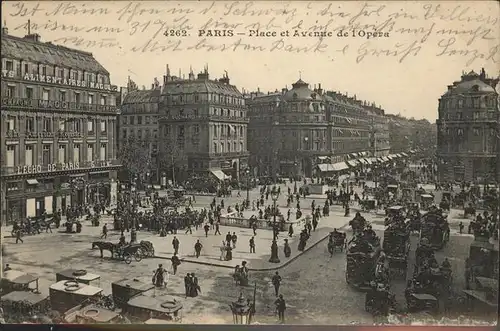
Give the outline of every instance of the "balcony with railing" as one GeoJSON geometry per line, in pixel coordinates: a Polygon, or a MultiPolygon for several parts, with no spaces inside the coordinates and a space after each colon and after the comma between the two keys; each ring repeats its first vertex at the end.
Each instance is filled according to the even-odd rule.
{"type": "Polygon", "coordinates": [[[117,106],[96,104],[80,103],[64,101],[21,98],[16,98],[9,97],[0,99],[2,108],[13,109],[27,109],[46,110],[55,111],[64,110],[97,113],[112,113],[116,114],[118,110],[117,106]]]}
{"type": "Polygon", "coordinates": [[[195,115],[191,114],[181,115],[178,114],[174,115],[169,114],[165,114],[160,116],[159,120],[162,121],[216,121],[237,122],[248,123],[249,119],[245,117],[232,116],[212,115],[195,115]]]}

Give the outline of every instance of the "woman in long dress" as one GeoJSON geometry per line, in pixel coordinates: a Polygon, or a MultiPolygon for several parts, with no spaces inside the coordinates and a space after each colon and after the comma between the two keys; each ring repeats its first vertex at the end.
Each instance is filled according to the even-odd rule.
{"type": "Polygon", "coordinates": [[[229,242],[226,247],[226,256],[225,260],[227,261],[231,261],[232,259],[232,250],[231,245],[229,242]]]}
{"type": "Polygon", "coordinates": [[[226,246],[224,241],[223,241],[220,247],[221,254],[220,259],[222,261],[224,261],[226,257],[226,246]]]}

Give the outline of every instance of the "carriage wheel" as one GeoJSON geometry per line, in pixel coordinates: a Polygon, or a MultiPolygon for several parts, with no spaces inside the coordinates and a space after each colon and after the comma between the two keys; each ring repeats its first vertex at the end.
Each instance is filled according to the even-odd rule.
{"type": "Polygon", "coordinates": [[[142,261],[143,255],[144,254],[142,250],[143,249],[139,249],[135,252],[134,257],[137,262],[138,262],[142,261]]]}
{"type": "Polygon", "coordinates": [[[126,264],[130,264],[132,261],[132,257],[130,253],[125,253],[123,256],[123,260],[124,260],[126,264]]]}

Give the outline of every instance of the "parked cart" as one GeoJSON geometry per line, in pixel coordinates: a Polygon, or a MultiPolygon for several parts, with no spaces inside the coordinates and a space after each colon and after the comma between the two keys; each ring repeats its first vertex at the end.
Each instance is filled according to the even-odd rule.
{"type": "Polygon", "coordinates": [[[112,283],[112,296],[114,304],[119,308],[123,308],[131,298],[144,293],[150,290],[154,289],[154,285],[149,283],[145,283],[140,281],[136,279],[123,279],[119,281],[112,283]]]}
{"type": "Polygon", "coordinates": [[[129,300],[124,310],[130,316],[139,321],[144,322],[150,319],[160,319],[164,321],[164,323],[180,323],[182,320],[182,310],[183,306],[179,298],[167,295],[156,297],[151,297],[143,295],[139,295],[129,300]]]}
{"type": "Polygon", "coordinates": [[[0,282],[1,286],[1,294],[4,295],[11,292],[16,291],[28,291],[36,293],[39,293],[39,278],[35,276],[16,270],[9,270],[2,273],[3,274],[0,282]]]}
{"type": "Polygon", "coordinates": [[[96,274],[89,273],[85,270],[81,269],[82,270],[72,269],[66,269],[56,273],[56,282],[63,281],[73,280],[77,282],[89,285],[100,286],[100,276],[96,274]]]}
{"type": "Polygon", "coordinates": [[[61,312],[65,312],[74,307],[86,303],[90,303],[99,301],[102,296],[102,289],[94,286],[80,283],[71,280],[69,281],[60,281],[50,286],[49,290],[52,309],[61,312]]]}

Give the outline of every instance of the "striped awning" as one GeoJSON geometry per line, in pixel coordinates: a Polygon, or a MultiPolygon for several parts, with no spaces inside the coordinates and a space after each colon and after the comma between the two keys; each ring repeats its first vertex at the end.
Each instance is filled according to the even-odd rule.
{"type": "Polygon", "coordinates": [[[356,160],[349,160],[347,161],[346,161],[349,166],[354,167],[358,165],[360,163],[356,160]]]}
{"type": "Polygon", "coordinates": [[[408,157],[408,154],[404,152],[402,152],[401,155],[405,157],[408,157]]]}
{"type": "Polygon", "coordinates": [[[332,164],[332,165],[334,169],[334,171],[340,171],[348,169],[348,164],[347,166],[346,162],[340,162],[336,163],[332,164]]]}

